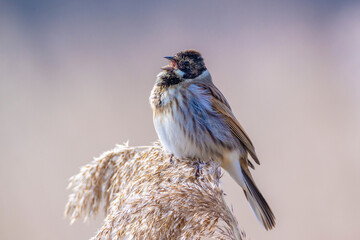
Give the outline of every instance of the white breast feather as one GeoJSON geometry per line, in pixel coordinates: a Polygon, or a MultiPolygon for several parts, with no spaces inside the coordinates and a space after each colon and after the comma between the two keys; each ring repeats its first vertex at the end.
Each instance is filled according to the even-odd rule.
{"type": "Polygon", "coordinates": [[[182,130],[178,121],[183,121],[177,111],[175,107],[173,107],[173,116],[168,112],[165,113],[160,116],[154,118],[154,125],[163,146],[167,151],[173,154],[177,157],[194,157],[198,156],[198,150],[191,142],[187,137],[182,130]],[[175,115],[175,120],[173,117],[175,115]]]}
{"type": "MultiPolygon", "coordinates": [[[[194,126],[191,120],[184,122],[181,112],[177,112],[178,110],[174,104],[172,108],[173,115],[169,111],[165,111],[160,115],[154,116],[154,125],[164,149],[178,157],[199,157],[203,158],[207,157],[205,150],[200,147],[193,144],[186,134],[183,131],[179,123],[183,125],[186,131],[195,132],[194,126]]],[[[211,105],[210,98],[204,92],[204,90],[195,85],[190,85],[187,90],[189,93],[189,97],[199,96],[194,99],[201,109],[211,110],[211,105]]],[[[183,99],[181,97],[177,87],[169,89],[163,96],[162,101],[165,106],[176,97],[179,104],[182,104],[183,99]]],[[[215,148],[216,146],[208,135],[208,138],[200,139],[200,142],[205,142],[215,148]]],[[[211,119],[202,119],[202,121],[207,121],[211,128],[215,127],[211,119]]],[[[188,108],[185,112],[187,113],[187,118],[195,117],[188,108]]],[[[204,134],[199,133],[197,137],[203,138],[204,134]]]]}

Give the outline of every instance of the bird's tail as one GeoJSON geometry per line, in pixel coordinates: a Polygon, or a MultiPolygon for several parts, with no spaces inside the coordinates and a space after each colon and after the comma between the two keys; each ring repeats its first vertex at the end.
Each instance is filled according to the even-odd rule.
{"type": "Polygon", "coordinates": [[[245,172],[247,171],[242,171],[243,179],[244,177],[244,182],[246,187],[244,190],[245,195],[253,211],[257,218],[262,224],[266,230],[271,230],[275,225],[275,217],[271,209],[259,190],[256,186],[252,178],[245,172]]]}
{"type": "Polygon", "coordinates": [[[255,184],[247,167],[248,166],[240,166],[240,161],[232,161],[233,166],[228,166],[224,169],[227,170],[231,176],[243,189],[246,197],[254,213],[259,221],[263,225],[266,230],[272,229],[275,225],[275,217],[271,209],[266,201],[255,184]]]}

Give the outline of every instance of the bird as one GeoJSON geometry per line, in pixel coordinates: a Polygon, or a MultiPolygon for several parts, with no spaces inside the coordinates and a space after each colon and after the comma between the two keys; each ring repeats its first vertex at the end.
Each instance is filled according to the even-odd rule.
{"type": "Polygon", "coordinates": [[[205,65],[204,60],[200,52],[191,49],[179,52],[173,56],[164,57],[169,60],[169,65],[162,67],[162,71],[158,74],[150,96],[150,104],[153,111],[153,123],[161,144],[166,151],[179,158],[189,158],[205,160],[212,159],[221,163],[221,167],[227,171],[237,184],[241,186],[248,201],[256,217],[267,231],[275,227],[275,217],[271,209],[255,183],[249,168],[254,169],[250,156],[256,164],[260,164],[253,144],[246,132],[234,115],[228,102],[224,96],[214,84],[211,76],[205,65]]]}

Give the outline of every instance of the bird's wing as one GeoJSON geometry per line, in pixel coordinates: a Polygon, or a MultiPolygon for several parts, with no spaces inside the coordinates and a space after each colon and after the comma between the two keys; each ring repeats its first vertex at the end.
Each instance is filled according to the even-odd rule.
{"type": "Polygon", "coordinates": [[[257,156],[255,152],[255,149],[249,137],[243,128],[237,120],[232,112],[230,107],[226,99],[220,91],[216,87],[213,83],[209,82],[198,81],[192,83],[202,88],[207,95],[210,96],[214,110],[222,116],[224,120],[227,125],[231,130],[232,134],[243,144],[253,159],[257,164],[261,164],[260,163],[257,156]]]}

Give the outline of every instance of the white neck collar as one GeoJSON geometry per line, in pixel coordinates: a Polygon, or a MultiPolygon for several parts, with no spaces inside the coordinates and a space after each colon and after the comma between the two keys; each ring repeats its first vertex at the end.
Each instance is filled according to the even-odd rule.
{"type": "Polygon", "coordinates": [[[196,80],[210,80],[211,82],[211,76],[208,70],[205,70],[204,72],[195,78],[193,79],[196,80]]]}

